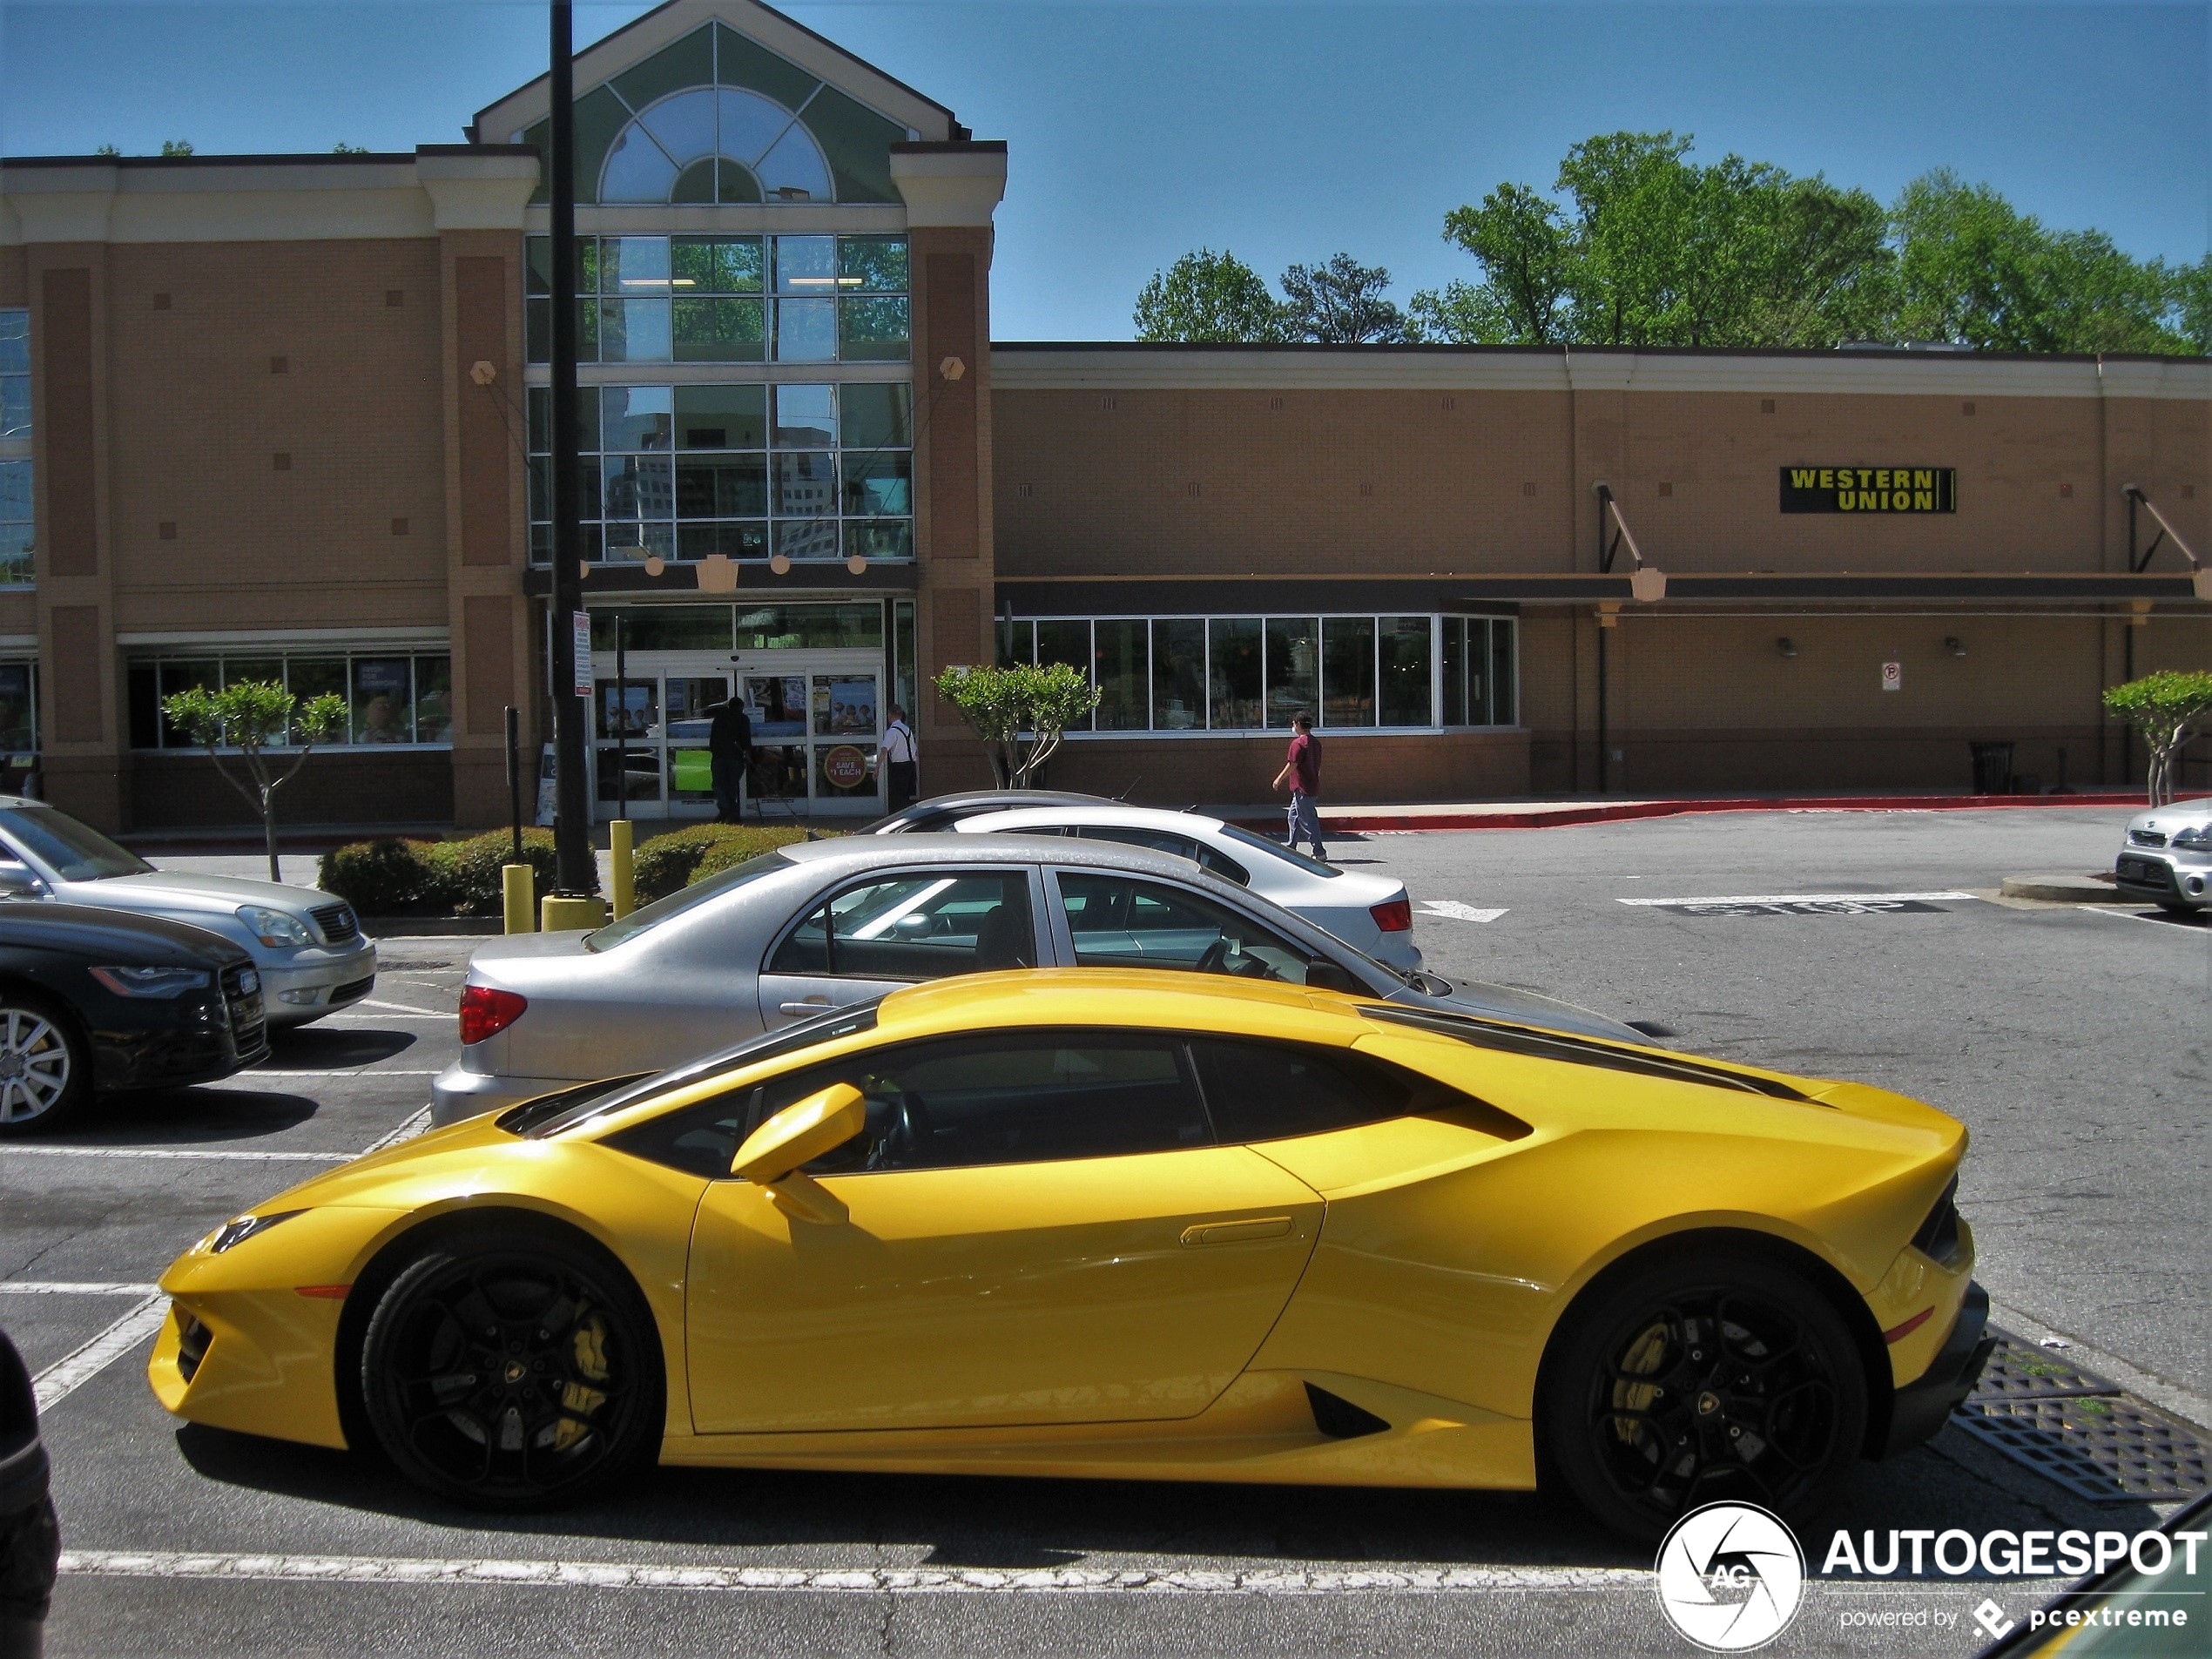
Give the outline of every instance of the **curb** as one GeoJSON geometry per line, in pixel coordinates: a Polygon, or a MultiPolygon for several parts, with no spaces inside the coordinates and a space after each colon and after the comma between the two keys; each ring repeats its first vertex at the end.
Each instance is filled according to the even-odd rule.
{"type": "MultiPolygon", "coordinates": [[[[1513,810],[1430,813],[1350,813],[1322,818],[1323,833],[1398,832],[1536,828],[1632,820],[1685,814],[1725,813],[1952,811],[2106,806],[2141,809],[2149,804],[2144,793],[2054,796],[1864,796],[1776,799],[1756,798],[1644,801],[1513,810]]],[[[1279,826],[1283,816],[1279,811],[1263,816],[1241,817],[1230,820],[1245,828],[1279,826]]]]}

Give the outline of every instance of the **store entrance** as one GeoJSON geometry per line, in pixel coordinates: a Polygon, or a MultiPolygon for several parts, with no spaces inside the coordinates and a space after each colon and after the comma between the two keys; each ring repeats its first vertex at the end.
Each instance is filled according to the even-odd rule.
{"type": "Polygon", "coordinates": [[[745,701],[751,720],[753,751],[742,790],[745,816],[770,821],[810,816],[880,814],[884,785],[875,764],[882,719],[881,657],[873,651],[782,651],[756,653],[630,651],[620,686],[611,674],[597,680],[594,707],[595,800],[598,818],[609,819],[624,810],[637,819],[706,819],[716,816],[716,802],[707,736],[714,711],[734,694],[745,701]]]}

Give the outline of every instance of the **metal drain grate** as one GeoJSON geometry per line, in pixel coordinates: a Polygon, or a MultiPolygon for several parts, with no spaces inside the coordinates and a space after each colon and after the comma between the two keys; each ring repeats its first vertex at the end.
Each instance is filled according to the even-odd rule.
{"type": "Polygon", "coordinates": [[[2186,1500],[2212,1487],[2212,1439],[2189,1424],[2125,1394],[2116,1384],[2080,1369],[2007,1332],[1995,1332],[2000,1341],[1974,1391],[1952,1420],[1961,1429],[2076,1495],[2101,1504],[2186,1500]]]}

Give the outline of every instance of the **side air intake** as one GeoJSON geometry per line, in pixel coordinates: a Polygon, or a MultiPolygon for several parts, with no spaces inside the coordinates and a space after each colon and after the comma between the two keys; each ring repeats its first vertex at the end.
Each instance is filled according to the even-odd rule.
{"type": "Polygon", "coordinates": [[[1322,1433],[1333,1439],[1346,1440],[1388,1431],[1390,1423],[1347,1400],[1307,1382],[1305,1387],[1316,1426],[1322,1433]]]}

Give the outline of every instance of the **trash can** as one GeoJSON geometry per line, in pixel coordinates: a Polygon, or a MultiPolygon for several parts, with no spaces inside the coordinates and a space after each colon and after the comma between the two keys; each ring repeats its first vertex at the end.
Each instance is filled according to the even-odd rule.
{"type": "Polygon", "coordinates": [[[2012,786],[2012,769],[2014,744],[2009,741],[1980,741],[1969,743],[1973,776],[1973,792],[1977,795],[2001,795],[2010,793],[2012,786]]]}

